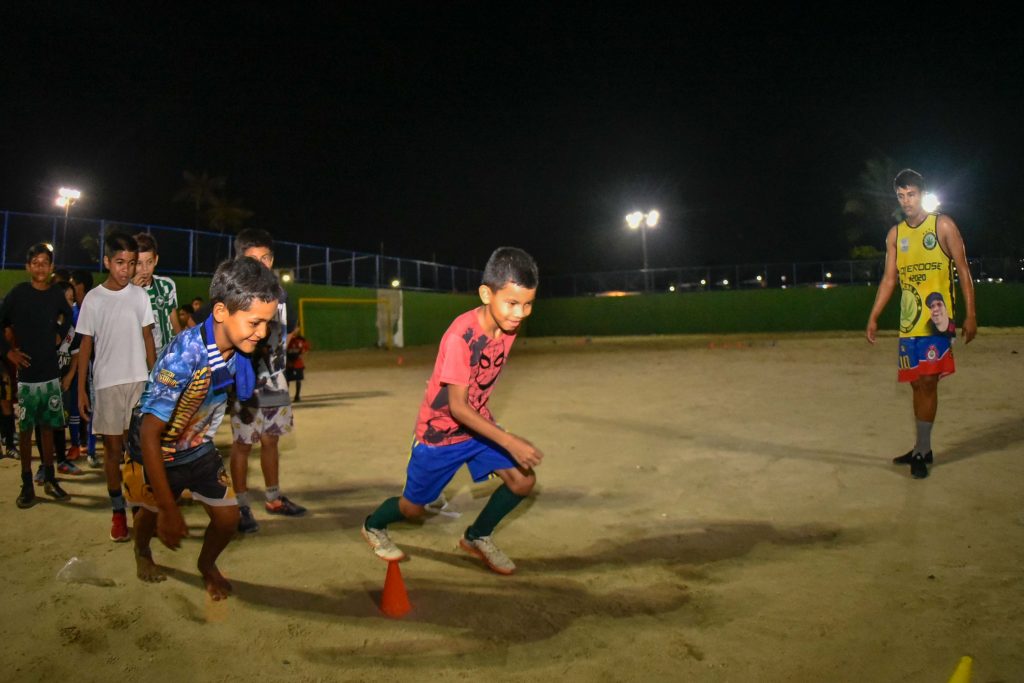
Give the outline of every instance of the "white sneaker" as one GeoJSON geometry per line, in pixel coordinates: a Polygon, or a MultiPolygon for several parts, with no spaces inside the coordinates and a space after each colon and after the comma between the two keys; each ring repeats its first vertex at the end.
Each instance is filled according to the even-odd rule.
{"type": "Polygon", "coordinates": [[[390,538],[386,529],[367,529],[364,523],[361,527],[361,533],[377,556],[383,560],[388,561],[400,561],[406,558],[405,554],[390,538]]]}
{"type": "Polygon", "coordinates": [[[459,546],[465,551],[481,559],[494,572],[504,575],[509,575],[515,572],[516,566],[510,558],[494,544],[491,536],[486,536],[471,540],[463,536],[459,542],[459,546]]]}

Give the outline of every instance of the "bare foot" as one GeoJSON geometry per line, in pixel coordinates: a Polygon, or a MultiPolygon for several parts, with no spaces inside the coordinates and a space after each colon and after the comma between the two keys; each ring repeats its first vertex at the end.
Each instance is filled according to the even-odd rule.
{"type": "Polygon", "coordinates": [[[135,554],[137,569],[137,575],[140,580],[153,583],[165,581],[167,576],[163,574],[160,569],[153,560],[151,550],[148,548],[144,550],[135,549],[135,554]]]}
{"type": "Polygon", "coordinates": [[[230,583],[219,571],[214,565],[207,569],[200,568],[200,572],[203,578],[205,586],[207,592],[214,601],[223,600],[229,597],[233,589],[230,583]]]}

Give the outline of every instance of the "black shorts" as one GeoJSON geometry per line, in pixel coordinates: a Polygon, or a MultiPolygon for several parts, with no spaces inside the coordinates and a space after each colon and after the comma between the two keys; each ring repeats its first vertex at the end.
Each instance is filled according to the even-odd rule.
{"type": "MultiPolygon", "coordinates": [[[[220,454],[211,444],[209,452],[205,453],[195,460],[182,465],[164,465],[172,496],[177,499],[186,488],[191,492],[193,499],[212,506],[233,506],[237,503],[230,479],[224,467],[220,454]]],[[[126,500],[133,506],[140,506],[155,512],[158,508],[142,464],[127,457],[122,467],[123,486],[126,500]]]]}
{"type": "Polygon", "coordinates": [[[304,368],[299,368],[297,369],[293,368],[291,369],[286,369],[286,380],[290,382],[293,381],[304,381],[304,368]]]}

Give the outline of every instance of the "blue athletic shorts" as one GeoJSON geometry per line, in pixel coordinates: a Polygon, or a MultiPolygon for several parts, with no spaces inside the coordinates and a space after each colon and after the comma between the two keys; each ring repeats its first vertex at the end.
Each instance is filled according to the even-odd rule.
{"type": "Polygon", "coordinates": [[[430,446],[414,441],[407,470],[407,482],[402,496],[416,505],[425,505],[436,500],[461,466],[466,463],[474,482],[484,481],[493,471],[518,467],[516,463],[504,449],[490,441],[479,437],[473,437],[466,441],[446,446],[430,446]]]}

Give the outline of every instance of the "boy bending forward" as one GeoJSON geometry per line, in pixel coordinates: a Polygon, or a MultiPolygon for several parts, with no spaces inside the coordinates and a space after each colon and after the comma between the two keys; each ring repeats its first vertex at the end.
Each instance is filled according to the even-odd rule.
{"type": "Polygon", "coordinates": [[[500,574],[512,574],[516,565],[492,541],[495,526],[531,492],[536,480],[534,470],[544,455],[528,441],[497,427],[486,403],[506,361],[520,323],[531,314],[538,281],[537,265],[524,250],[502,246],[492,254],[485,268],[479,294],[483,305],[457,317],[442,337],[436,362],[417,418],[416,433],[402,496],[387,499],[365,522],[361,532],[379,558],[390,561],[405,559],[405,554],[391,541],[386,528],[392,522],[421,517],[426,505],[436,500],[462,464],[467,464],[474,481],[481,481],[495,473],[503,482],[459,541],[459,547],[482,560],[490,569],[500,574]]]}
{"type": "Polygon", "coordinates": [[[237,352],[250,353],[267,333],[267,324],[275,317],[281,290],[275,274],[251,258],[242,258],[221,264],[211,283],[212,312],[207,319],[173,338],[154,367],[132,419],[129,441],[130,459],[123,464],[124,495],[131,505],[139,507],[135,520],[135,551],[138,577],[145,581],[162,581],[165,577],[153,561],[150,544],[154,532],[167,547],[175,550],[189,531],[175,501],[184,489],[189,489],[193,499],[202,503],[210,518],[197,564],[208,593],[215,600],[225,599],[232,587],[215,566],[216,559],[228,544],[238,525],[239,513],[234,492],[212,439],[224,417],[229,385],[234,385],[239,397],[246,398],[254,391],[255,375],[247,357],[237,352]]]}

